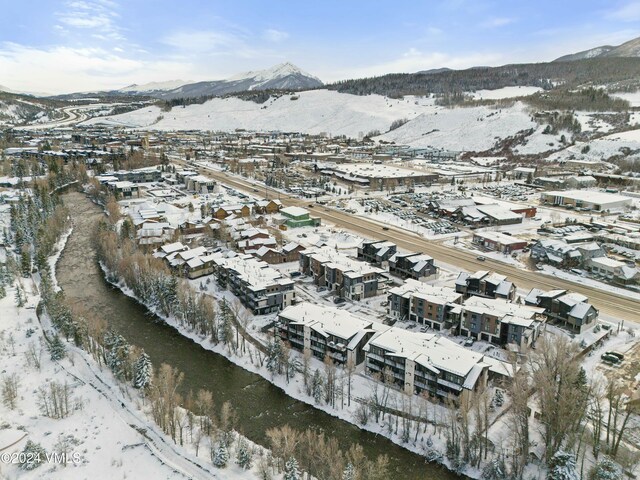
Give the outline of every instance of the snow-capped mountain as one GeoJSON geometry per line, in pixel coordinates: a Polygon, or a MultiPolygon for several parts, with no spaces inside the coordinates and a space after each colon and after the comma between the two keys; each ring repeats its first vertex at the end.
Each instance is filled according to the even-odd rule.
{"type": "Polygon", "coordinates": [[[571,61],[603,57],[640,57],[640,37],[637,37],[618,46],[614,46],[606,45],[567,55],[557,58],[554,62],[565,61],[571,61]]]}
{"type": "Polygon", "coordinates": [[[162,82],[151,82],[140,85],[134,84],[118,89],[118,91],[125,93],[147,93],[157,91],[166,91],[173,90],[181,86],[186,84],[193,83],[193,81],[173,80],[162,82]]]}
{"type": "Polygon", "coordinates": [[[162,98],[198,97],[212,95],[223,95],[229,93],[256,90],[276,89],[305,90],[324,85],[318,78],[307,73],[291,63],[286,62],[264,70],[247,72],[236,75],[224,80],[199,82],[183,85],[175,89],[156,95],[162,98]]]}

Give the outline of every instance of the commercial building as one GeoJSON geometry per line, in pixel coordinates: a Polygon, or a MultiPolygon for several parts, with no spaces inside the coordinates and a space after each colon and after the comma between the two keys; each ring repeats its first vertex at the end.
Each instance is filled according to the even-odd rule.
{"type": "Polygon", "coordinates": [[[293,228],[309,226],[320,226],[320,218],[310,217],[308,210],[300,207],[292,206],[280,209],[280,213],[286,218],[285,224],[290,228],[293,228]]]}
{"type": "Polygon", "coordinates": [[[541,193],[541,202],[547,204],[562,206],[569,208],[578,208],[596,211],[617,211],[622,210],[632,205],[632,199],[624,196],[604,192],[583,190],[569,190],[565,191],[553,191],[541,193]]]}
{"type": "Polygon", "coordinates": [[[527,247],[528,242],[499,232],[474,232],[472,242],[477,245],[478,245],[487,250],[493,251],[497,251],[502,253],[509,254],[513,252],[527,247]]]}

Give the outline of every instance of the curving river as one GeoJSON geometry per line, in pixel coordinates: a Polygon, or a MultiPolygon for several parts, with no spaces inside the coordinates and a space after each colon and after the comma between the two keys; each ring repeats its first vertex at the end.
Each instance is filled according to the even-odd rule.
{"type": "Polygon", "coordinates": [[[320,429],[330,436],[336,437],[345,448],[352,443],[360,443],[370,459],[382,453],[389,456],[394,479],[413,480],[452,480],[460,477],[436,465],[425,464],[423,458],[400,447],[385,438],[362,430],[348,423],[291,398],[266,380],[235,365],[222,356],[205,349],[179,334],[176,330],[160,322],[148,310],[107,283],[96,261],[90,238],[95,224],[102,216],[102,210],[79,192],[72,191],[63,195],[64,202],[70,213],[75,228],[57,265],[56,276],[70,303],[80,303],[97,315],[101,316],[131,343],[144,348],[154,364],[167,363],[185,373],[182,393],[203,388],[212,391],[217,407],[227,400],[231,401],[238,414],[238,430],[257,443],[267,445],[265,433],[267,429],[285,424],[303,430],[310,426],[320,429]]]}

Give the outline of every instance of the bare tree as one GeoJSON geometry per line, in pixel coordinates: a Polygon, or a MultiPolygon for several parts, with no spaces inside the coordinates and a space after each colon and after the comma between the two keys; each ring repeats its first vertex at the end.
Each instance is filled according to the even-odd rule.
{"type": "Polygon", "coordinates": [[[2,379],[2,385],[1,387],[3,404],[8,408],[12,410],[16,408],[17,405],[18,391],[20,383],[19,381],[19,377],[17,373],[13,373],[9,375],[4,375],[2,379]]]}

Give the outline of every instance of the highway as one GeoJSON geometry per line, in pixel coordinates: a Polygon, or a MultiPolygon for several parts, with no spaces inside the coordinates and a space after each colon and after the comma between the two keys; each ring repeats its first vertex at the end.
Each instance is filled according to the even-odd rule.
{"type": "MultiPolygon", "coordinates": [[[[573,291],[587,296],[590,302],[603,314],[627,321],[640,322],[640,301],[625,296],[583,285],[583,284],[523,269],[516,266],[489,259],[478,261],[475,254],[443,245],[437,242],[428,240],[414,233],[364,217],[328,208],[315,204],[311,211],[312,215],[340,227],[361,235],[366,238],[394,241],[401,249],[425,253],[431,256],[438,262],[446,263],[467,271],[490,270],[505,275],[521,289],[539,288],[545,290],[561,289],[573,291]]],[[[254,193],[253,189],[264,190],[264,186],[206,167],[198,165],[201,172],[220,182],[247,193],[254,193]]],[[[310,201],[294,197],[277,191],[279,198],[285,206],[296,206],[308,208],[310,201]]],[[[185,161],[173,159],[174,161],[187,165],[185,161]]]]}

